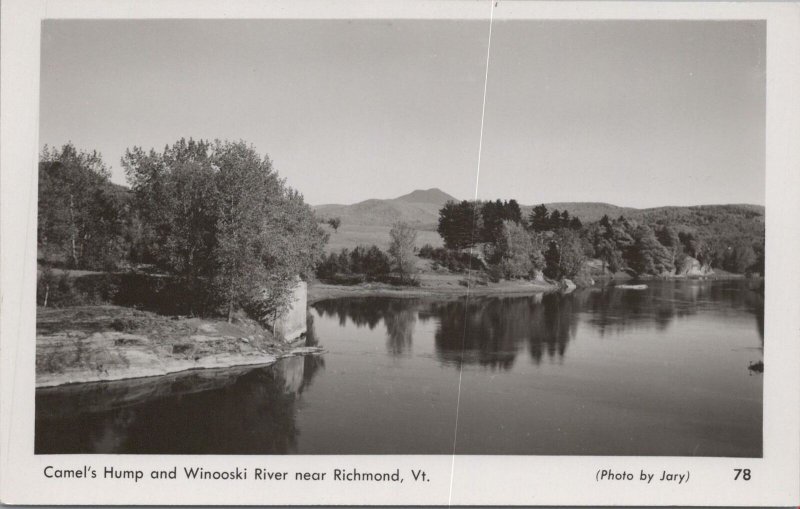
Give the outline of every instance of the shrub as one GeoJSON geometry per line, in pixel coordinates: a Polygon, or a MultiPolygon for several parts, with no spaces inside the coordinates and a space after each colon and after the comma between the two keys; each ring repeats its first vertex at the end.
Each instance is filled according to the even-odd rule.
{"type": "Polygon", "coordinates": [[[420,251],[420,256],[434,261],[435,265],[442,266],[453,272],[465,272],[469,270],[480,270],[485,269],[484,263],[476,256],[469,252],[464,252],[441,247],[437,248],[433,248],[429,245],[425,245],[420,251]]]}
{"type": "Polygon", "coordinates": [[[493,283],[497,283],[503,278],[505,270],[503,266],[499,265],[492,265],[487,269],[486,274],[489,280],[493,283]]]}
{"type": "Polygon", "coordinates": [[[318,278],[324,281],[337,284],[355,284],[366,281],[378,281],[383,279],[391,272],[390,260],[386,253],[376,246],[357,246],[352,252],[345,248],[338,253],[329,253],[318,266],[316,272],[318,278]]]}
{"type": "Polygon", "coordinates": [[[426,244],[422,246],[419,250],[418,255],[423,258],[432,258],[433,252],[434,252],[434,248],[431,244],[427,243],[426,244]]]}
{"type": "Polygon", "coordinates": [[[129,332],[135,330],[137,327],[137,323],[135,320],[128,318],[123,318],[120,317],[113,319],[110,325],[113,330],[120,332],[129,332]]]}

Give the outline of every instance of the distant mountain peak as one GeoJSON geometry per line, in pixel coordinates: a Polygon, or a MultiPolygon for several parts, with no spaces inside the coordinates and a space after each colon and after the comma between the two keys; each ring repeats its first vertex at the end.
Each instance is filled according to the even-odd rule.
{"type": "Polygon", "coordinates": [[[393,200],[411,203],[426,203],[442,205],[449,201],[455,201],[457,199],[438,188],[431,188],[424,190],[415,190],[405,195],[396,198],[393,200]]]}

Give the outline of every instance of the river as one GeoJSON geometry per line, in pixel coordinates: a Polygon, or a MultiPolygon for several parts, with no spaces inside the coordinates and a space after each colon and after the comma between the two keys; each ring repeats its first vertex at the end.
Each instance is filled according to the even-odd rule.
{"type": "Polygon", "coordinates": [[[324,355],[287,358],[269,367],[197,372],[153,379],[72,386],[36,391],[36,453],[278,454],[468,454],[727,456],[759,458],[762,454],[762,375],[747,367],[763,359],[763,299],[747,281],[650,281],[646,290],[591,288],[564,295],[555,293],[521,297],[425,298],[346,298],[321,301],[310,307],[308,343],[326,348],[324,355]]]}

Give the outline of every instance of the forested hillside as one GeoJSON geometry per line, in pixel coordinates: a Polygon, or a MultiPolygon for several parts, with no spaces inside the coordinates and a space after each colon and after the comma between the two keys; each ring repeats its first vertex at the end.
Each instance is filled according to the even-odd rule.
{"type": "MultiPolygon", "coordinates": [[[[550,209],[544,204],[532,208],[519,206],[514,200],[505,201],[449,202],[440,210],[438,231],[444,240],[446,250],[457,253],[467,249],[480,254],[496,277],[515,278],[532,278],[541,272],[554,279],[579,276],[589,258],[600,260],[604,271],[612,273],[623,271],[635,276],[665,276],[715,268],[738,274],[753,273],[764,274],[764,221],[763,208],[749,205],[722,205],[687,207],[666,207],[642,210],[612,208],[606,204],[590,204],[584,209],[573,206],[573,210],[627,210],[629,214],[612,217],[606,214],[594,221],[572,214],[567,210],[550,209]]],[[[436,253],[437,258],[446,259],[445,253],[436,253]]]]}

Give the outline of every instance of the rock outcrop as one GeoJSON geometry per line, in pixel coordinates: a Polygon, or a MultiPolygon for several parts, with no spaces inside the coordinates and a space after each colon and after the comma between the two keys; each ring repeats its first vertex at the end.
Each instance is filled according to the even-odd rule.
{"type": "MultiPolygon", "coordinates": [[[[202,320],[197,318],[161,316],[153,313],[116,306],[85,306],[59,309],[39,309],[37,313],[36,368],[36,387],[43,387],[67,384],[157,376],[189,370],[249,365],[264,365],[273,363],[287,353],[312,353],[307,349],[295,350],[276,342],[271,334],[250,319],[237,319],[233,324],[220,320],[202,320]]],[[[305,329],[305,299],[303,299],[303,329],[305,329]]]]}
{"type": "Polygon", "coordinates": [[[708,265],[703,265],[695,258],[688,256],[686,256],[682,261],[677,263],[676,271],[676,275],[689,277],[696,276],[705,276],[712,275],[714,272],[712,268],[708,265]]]}
{"type": "Polygon", "coordinates": [[[573,291],[577,288],[577,286],[574,282],[569,279],[564,279],[560,280],[559,287],[563,293],[569,293],[573,291]]]}
{"type": "Polygon", "coordinates": [[[293,290],[290,307],[274,322],[273,332],[277,338],[287,342],[291,342],[297,339],[308,330],[306,322],[307,314],[307,304],[308,296],[307,283],[298,279],[297,283],[293,290]]]}

